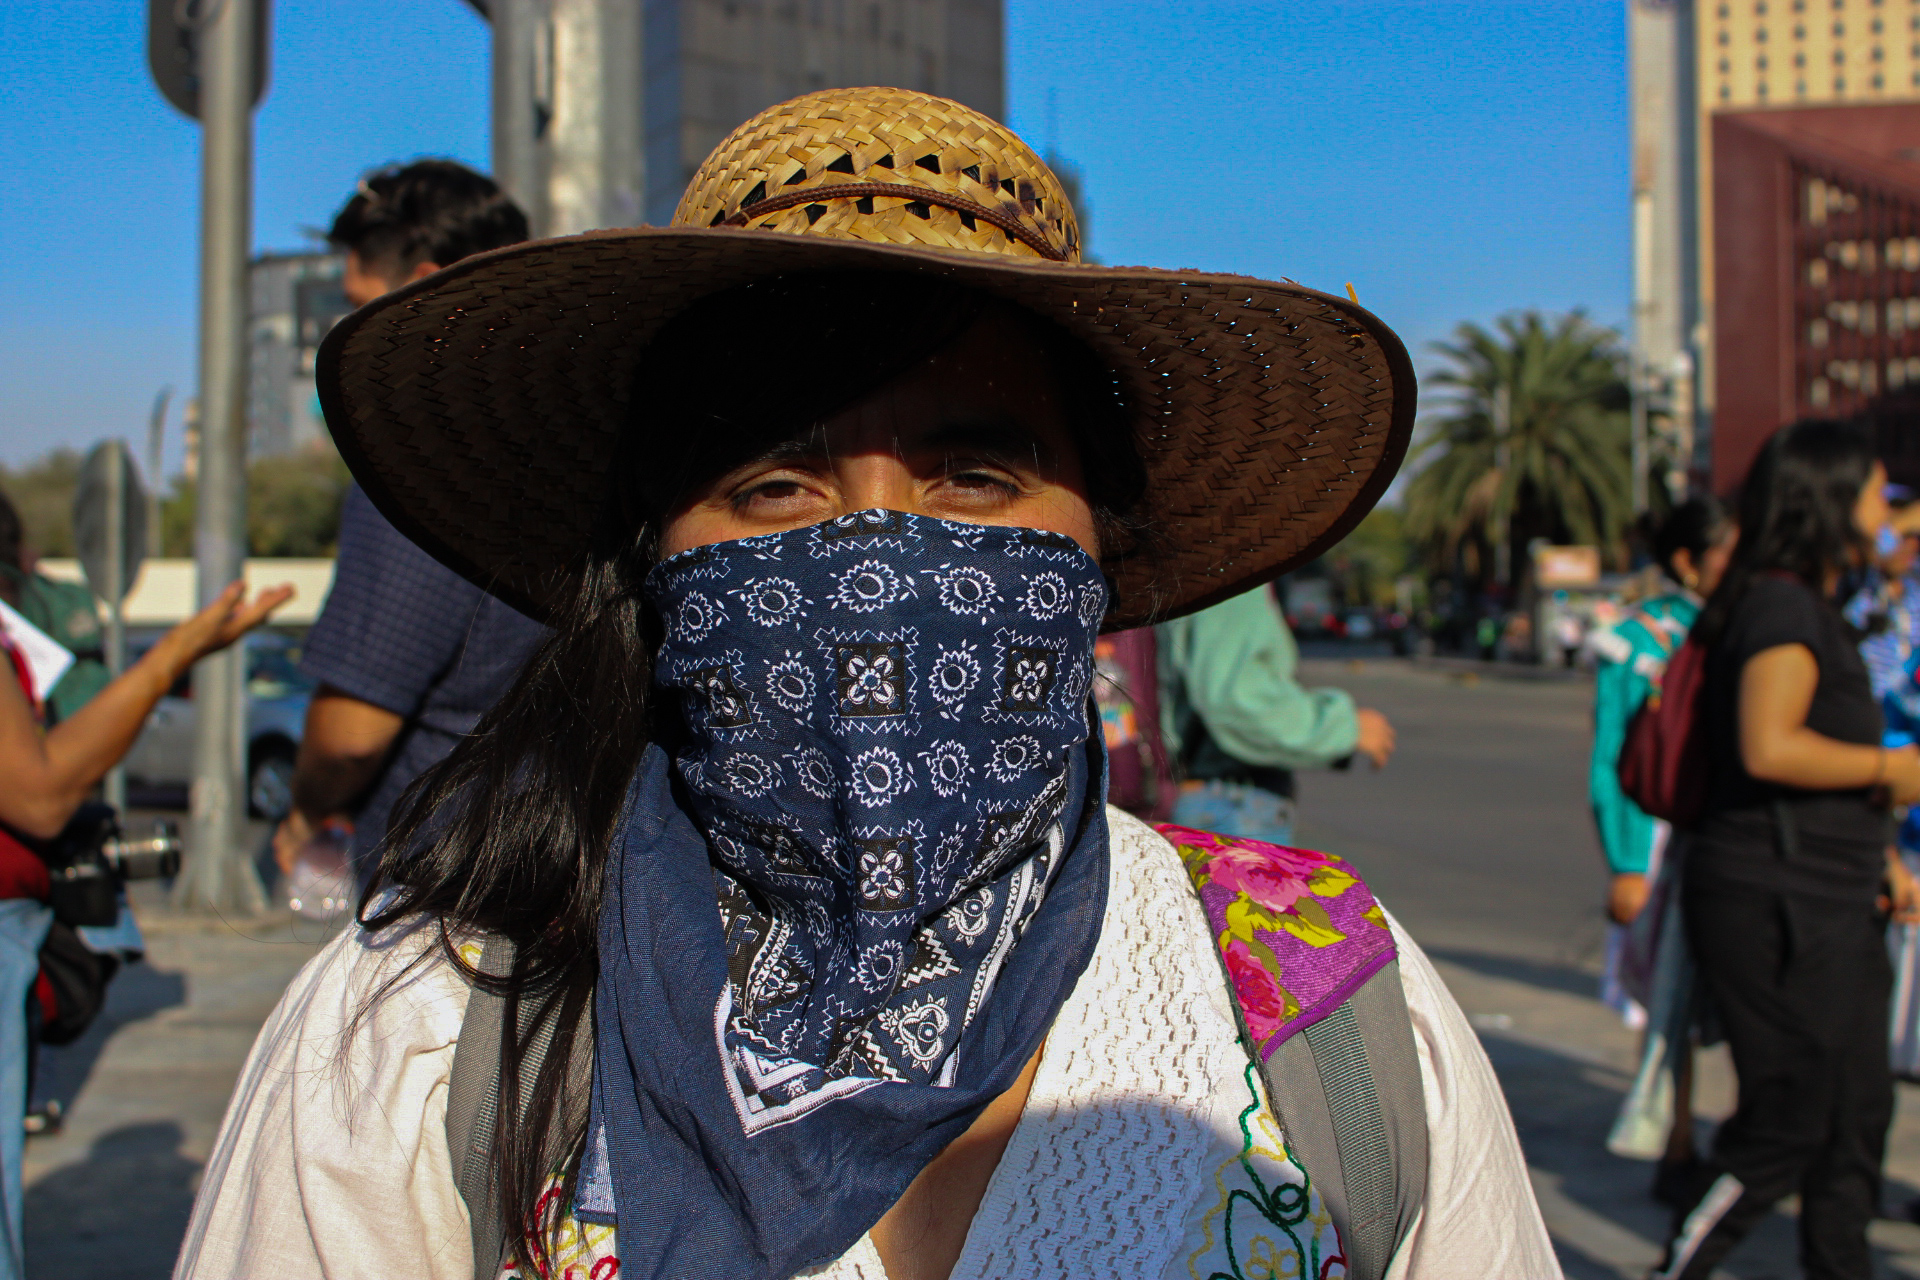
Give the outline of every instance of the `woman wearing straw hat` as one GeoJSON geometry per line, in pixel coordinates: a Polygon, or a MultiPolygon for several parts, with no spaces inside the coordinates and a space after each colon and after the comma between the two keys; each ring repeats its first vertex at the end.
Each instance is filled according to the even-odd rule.
{"type": "Polygon", "coordinates": [[[1393,334],[1348,300],[1243,277],[1080,266],[1073,212],[1052,173],[1007,130],[959,104],[894,89],[803,96],[743,124],[696,173],[672,225],[528,244],[467,260],[353,315],[328,338],[319,381],[333,433],[372,501],[423,548],[556,628],[504,701],[411,798],[361,922],[307,967],[261,1033],[208,1166],[177,1276],[869,1277],[1557,1274],[1497,1081],[1430,964],[1339,858],[1171,828],[1166,836],[1101,803],[1105,759],[1087,724],[1095,635],[1189,612],[1258,585],[1337,541],[1385,490],[1412,425],[1413,374],[1393,334]]]}

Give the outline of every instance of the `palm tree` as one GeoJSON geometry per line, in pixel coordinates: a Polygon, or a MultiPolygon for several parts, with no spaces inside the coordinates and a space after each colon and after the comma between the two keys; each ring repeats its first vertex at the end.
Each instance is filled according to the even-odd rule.
{"type": "Polygon", "coordinates": [[[1513,585],[1516,549],[1534,537],[1611,547],[1632,520],[1629,393],[1619,336],[1576,312],[1550,319],[1532,311],[1498,318],[1494,332],[1468,321],[1457,328],[1454,342],[1433,344],[1454,366],[1429,377],[1427,383],[1453,389],[1451,413],[1437,420],[1409,458],[1410,468],[1426,463],[1409,482],[1405,510],[1406,533],[1442,564],[1452,563],[1467,544],[1479,552],[1479,579],[1513,585]],[[1489,550],[1505,564],[1488,566],[1489,550]]]}

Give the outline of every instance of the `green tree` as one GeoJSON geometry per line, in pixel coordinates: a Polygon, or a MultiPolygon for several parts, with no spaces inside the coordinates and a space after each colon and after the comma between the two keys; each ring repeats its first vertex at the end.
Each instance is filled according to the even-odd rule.
{"type": "Polygon", "coordinates": [[[75,554],[72,518],[72,506],[82,459],[80,452],[62,447],[16,469],[0,466],[0,485],[20,515],[26,545],[42,556],[71,557],[75,554]]]}
{"type": "Polygon", "coordinates": [[[1459,325],[1452,342],[1433,345],[1452,364],[1426,381],[1452,390],[1450,412],[1434,421],[1408,461],[1417,470],[1407,487],[1404,522],[1407,535],[1425,548],[1435,568],[1447,568],[1464,549],[1471,549],[1483,587],[1497,577],[1492,562],[1499,547],[1507,549],[1510,585],[1525,574],[1522,551],[1533,537],[1613,548],[1632,519],[1629,400],[1625,358],[1618,333],[1593,324],[1579,311],[1551,319],[1532,312],[1500,317],[1492,331],[1470,322],[1459,325]]]}

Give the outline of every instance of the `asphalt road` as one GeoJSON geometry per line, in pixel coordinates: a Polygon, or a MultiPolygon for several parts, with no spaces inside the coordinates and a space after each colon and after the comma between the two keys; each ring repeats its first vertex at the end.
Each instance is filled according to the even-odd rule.
{"type": "MultiPolygon", "coordinates": [[[[1640,1278],[1656,1260],[1667,1217],[1646,1195],[1653,1166],[1608,1155],[1603,1144],[1637,1059],[1637,1037],[1595,998],[1604,945],[1604,867],[1585,802],[1590,684],[1499,679],[1417,669],[1393,660],[1305,662],[1303,681],[1344,687],[1389,716],[1398,731],[1398,753],[1388,769],[1301,774],[1299,841],[1347,856],[1429,953],[1476,1026],[1506,1089],[1546,1219],[1568,1276],[1580,1280],[1640,1278]]],[[[1723,1271],[1746,1280],[1799,1277],[1790,1204],[1743,1245],[1723,1271]]],[[[1902,1084],[1885,1200],[1895,1210],[1920,1194],[1920,1089],[1902,1084]]],[[[1873,1228],[1883,1276],[1920,1276],[1920,1226],[1884,1220],[1873,1228]]],[[[1722,1050],[1703,1054],[1697,1097],[1703,1138],[1734,1103],[1733,1080],[1722,1050]]]]}
{"type": "MultiPolygon", "coordinates": [[[[1608,1156],[1602,1145],[1635,1059],[1635,1037],[1594,998],[1604,933],[1600,904],[1604,875],[1584,803],[1589,685],[1454,677],[1383,659],[1308,661],[1308,682],[1342,685],[1392,717],[1401,749],[1389,770],[1303,774],[1301,841],[1351,858],[1387,905],[1425,945],[1477,1027],[1505,1086],[1543,1208],[1568,1275],[1576,1280],[1622,1280],[1643,1275],[1656,1256],[1666,1217],[1645,1194],[1652,1166],[1608,1156]]],[[[96,1280],[158,1280],[168,1273],[214,1130],[251,1038],[283,986],[321,941],[316,930],[279,917],[238,923],[174,917],[157,907],[146,914],[151,960],[115,981],[103,1020],[78,1046],[48,1055],[44,1088],[73,1104],[67,1131],[27,1147],[29,1275],[96,1280]]],[[[1742,1280],[1797,1277],[1790,1205],[1744,1246],[1725,1272],[1742,1280]]],[[[1920,1196],[1920,1090],[1903,1085],[1889,1168],[1889,1206],[1920,1196]]],[[[1920,1277],[1920,1227],[1887,1220],[1875,1225],[1882,1274],[1920,1277]]],[[[1723,1058],[1709,1054],[1700,1071],[1703,1130],[1732,1106],[1732,1083],[1723,1058]]]]}

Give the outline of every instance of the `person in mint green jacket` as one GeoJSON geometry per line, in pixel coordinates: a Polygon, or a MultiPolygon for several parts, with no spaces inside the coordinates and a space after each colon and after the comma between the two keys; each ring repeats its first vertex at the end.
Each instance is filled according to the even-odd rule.
{"type": "Polygon", "coordinates": [[[1284,845],[1292,843],[1295,769],[1326,766],[1359,754],[1383,768],[1394,749],[1394,732],[1384,714],[1356,706],[1350,694],[1335,688],[1304,688],[1297,679],[1298,649],[1271,588],[1262,587],[1156,628],[1163,731],[1182,778],[1173,820],[1180,825],[1284,845]]]}

